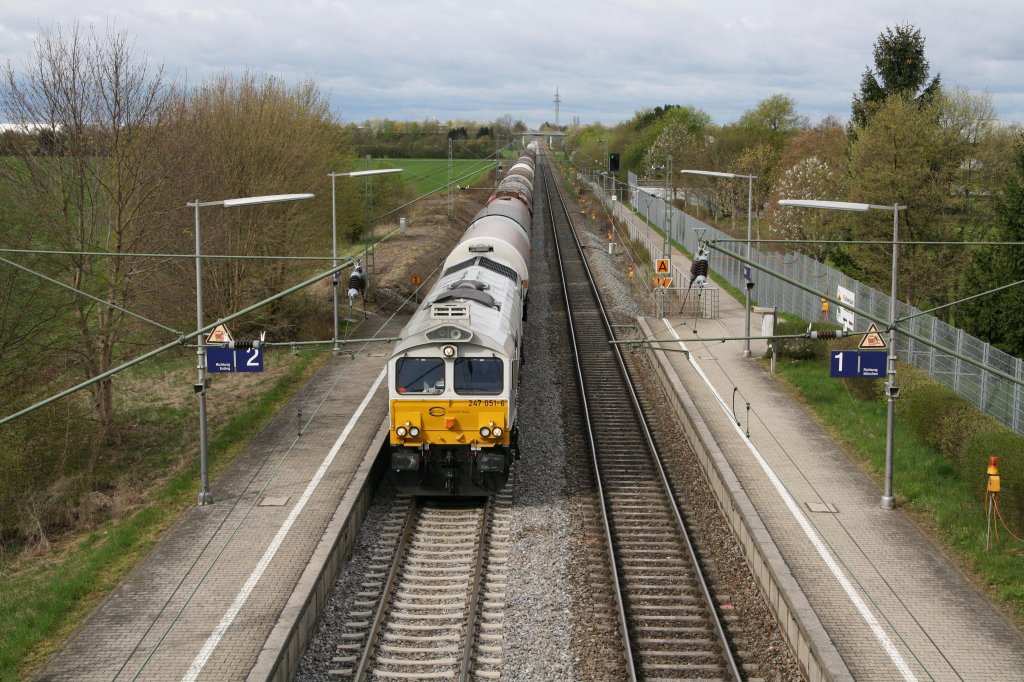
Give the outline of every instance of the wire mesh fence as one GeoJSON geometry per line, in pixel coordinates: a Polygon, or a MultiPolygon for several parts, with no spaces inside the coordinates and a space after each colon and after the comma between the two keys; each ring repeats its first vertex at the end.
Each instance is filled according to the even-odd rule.
{"type": "MultiPolygon", "coordinates": [[[[1024,378],[1024,362],[916,308],[897,302],[897,331],[904,330],[935,344],[937,348],[902,334],[897,334],[897,356],[899,361],[911,363],[1017,433],[1024,434],[1024,409],[1021,386],[954,356],[949,350],[1019,379],[1024,378]]],[[[751,273],[754,286],[752,298],[758,306],[773,307],[806,320],[820,320],[822,293],[841,299],[881,320],[889,320],[890,296],[865,285],[801,253],[763,253],[750,245],[749,260],[756,264],[751,273]],[[772,274],[778,273],[818,293],[811,293],[772,274]]],[[[640,189],[635,174],[629,173],[629,200],[637,212],[691,254],[696,253],[699,240],[733,240],[731,236],[671,206],[652,188],[640,189]]],[[[712,251],[709,269],[738,289],[744,287],[743,264],[729,254],[746,256],[748,243],[728,241],[717,245],[728,252],[712,251]]],[[[855,332],[865,332],[871,320],[838,307],[830,316],[834,323],[840,314],[851,320],[855,332]]],[[[652,257],[662,253],[662,247],[649,241],[652,257]]],[[[673,274],[682,283],[684,274],[677,269],[673,274]]]]}

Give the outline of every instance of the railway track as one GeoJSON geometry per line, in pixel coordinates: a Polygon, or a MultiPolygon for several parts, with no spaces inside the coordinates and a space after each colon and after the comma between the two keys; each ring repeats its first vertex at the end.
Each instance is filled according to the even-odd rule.
{"type": "Polygon", "coordinates": [[[498,679],[500,670],[505,589],[505,565],[513,496],[510,489],[486,501],[453,502],[419,498],[398,497],[392,508],[381,542],[342,632],[332,677],[357,680],[410,679],[440,679],[447,680],[498,679]]]}
{"type": "Polygon", "coordinates": [[[608,547],[629,679],[742,679],[739,669],[646,423],[617,346],[610,343],[615,335],[603,308],[559,187],[545,160],[540,166],[547,197],[547,213],[558,255],[582,404],[608,547]]]}

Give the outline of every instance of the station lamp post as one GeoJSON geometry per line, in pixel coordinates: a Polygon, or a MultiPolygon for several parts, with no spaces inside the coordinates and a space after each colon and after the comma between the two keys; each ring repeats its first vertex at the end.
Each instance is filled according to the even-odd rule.
{"type": "Polygon", "coordinates": [[[887,402],[884,490],[881,500],[881,509],[892,509],[895,505],[892,482],[893,474],[894,425],[895,417],[895,401],[900,391],[896,384],[896,344],[897,340],[896,325],[897,280],[898,276],[899,211],[908,209],[906,205],[876,205],[863,203],[811,200],[784,199],[777,202],[783,206],[804,207],[835,210],[858,211],[878,210],[893,211],[893,230],[888,350],[887,363],[887,381],[886,386],[887,402]]]}
{"type": "MultiPolygon", "coordinates": [[[[328,174],[331,179],[332,199],[332,267],[337,267],[337,232],[336,209],[336,177],[366,177],[367,187],[367,203],[368,201],[370,176],[399,173],[404,171],[400,168],[389,168],[328,174]]],[[[333,353],[337,354],[339,350],[339,317],[338,310],[339,306],[338,291],[340,284],[339,273],[335,272],[332,283],[333,287],[333,353]]],[[[368,246],[364,245],[364,271],[368,280],[369,264],[367,260],[367,254],[368,246]]],[[[369,234],[369,207],[367,207],[365,234],[369,234]]]]}
{"type": "MultiPolygon", "coordinates": [[[[212,201],[201,201],[187,202],[186,206],[195,208],[195,265],[196,287],[196,330],[204,327],[202,289],[200,208],[212,206],[234,207],[300,200],[314,198],[312,193],[259,196],[212,201]]],[[[203,505],[212,504],[213,498],[209,488],[208,469],[208,453],[206,391],[206,353],[204,341],[200,336],[197,340],[197,382],[193,387],[199,398],[200,481],[200,491],[198,495],[198,504],[203,505]]]]}
{"type": "MultiPolygon", "coordinates": [[[[758,176],[723,172],[696,170],[681,170],[680,173],[698,175],[729,178],[748,178],[748,202],[747,221],[746,260],[751,261],[752,217],[752,181],[758,176]]],[[[750,328],[751,306],[751,290],[753,286],[753,280],[749,279],[745,284],[745,335],[743,356],[749,358],[751,354],[750,340],[751,332],[750,328]]]]}

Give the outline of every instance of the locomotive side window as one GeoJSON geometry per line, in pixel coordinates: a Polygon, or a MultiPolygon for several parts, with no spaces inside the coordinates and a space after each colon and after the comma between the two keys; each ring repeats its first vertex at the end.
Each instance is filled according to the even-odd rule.
{"type": "Polygon", "coordinates": [[[396,392],[401,393],[439,394],[444,391],[445,377],[444,360],[437,358],[425,358],[405,357],[397,360],[396,392]]]}
{"type": "Polygon", "coordinates": [[[454,368],[454,383],[455,391],[460,394],[491,395],[500,394],[503,389],[503,361],[495,358],[460,358],[455,361],[454,368]]]}

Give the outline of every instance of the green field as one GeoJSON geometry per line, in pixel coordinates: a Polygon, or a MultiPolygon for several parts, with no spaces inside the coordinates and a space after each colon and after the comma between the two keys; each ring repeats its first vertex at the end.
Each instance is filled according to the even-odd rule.
{"type": "MultiPolygon", "coordinates": [[[[403,181],[413,185],[424,194],[444,189],[449,182],[449,163],[447,159],[391,159],[388,163],[405,171],[402,175],[403,181]]],[[[485,159],[452,159],[452,181],[457,185],[470,185],[477,181],[494,167],[494,161],[485,159]]]]}

